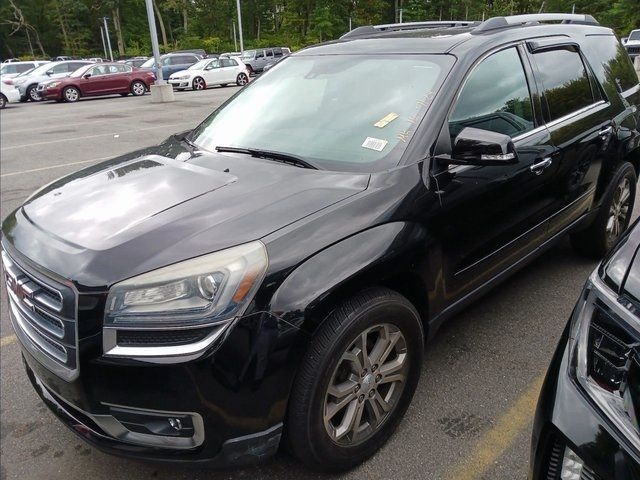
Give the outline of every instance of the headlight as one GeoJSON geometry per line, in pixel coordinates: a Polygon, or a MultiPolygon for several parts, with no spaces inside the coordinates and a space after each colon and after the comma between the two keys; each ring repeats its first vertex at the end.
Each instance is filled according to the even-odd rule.
{"type": "Polygon", "coordinates": [[[177,80],[184,80],[189,78],[189,76],[187,75],[182,75],[178,76],[171,76],[170,79],[177,80]]]}
{"type": "Polygon", "coordinates": [[[54,88],[60,85],[62,83],[60,82],[53,82],[51,83],[45,84],[45,86],[47,89],[52,88],[54,88]]]}
{"type": "Polygon", "coordinates": [[[169,329],[176,327],[211,325],[241,315],[261,282],[267,267],[267,256],[265,246],[257,241],[211,254],[191,259],[134,277],[114,285],[109,291],[105,312],[105,327],[132,327],[140,329],[169,329]]]}
{"type": "Polygon", "coordinates": [[[570,346],[572,354],[571,368],[574,377],[587,394],[627,438],[640,450],[640,321],[618,301],[618,295],[607,287],[596,271],[592,274],[579,303],[575,310],[572,318],[570,346]]]}

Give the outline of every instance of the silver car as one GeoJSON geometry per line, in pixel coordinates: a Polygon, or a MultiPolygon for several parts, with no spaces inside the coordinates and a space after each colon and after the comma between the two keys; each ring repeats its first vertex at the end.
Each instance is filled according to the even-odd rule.
{"type": "Polygon", "coordinates": [[[275,63],[284,57],[290,55],[290,49],[286,47],[272,47],[274,48],[269,48],[249,50],[245,50],[241,58],[247,67],[250,73],[258,73],[263,71],[266,66],[275,63]]]}
{"type": "Polygon", "coordinates": [[[32,69],[44,64],[49,63],[48,61],[19,61],[17,62],[11,62],[3,63],[0,67],[0,76],[4,79],[13,78],[32,69]]]}
{"type": "Polygon", "coordinates": [[[37,91],[37,87],[39,83],[55,78],[65,77],[82,66],[90,64],[94,62],[78,60],[66,61],[51,62],[40,66],[22,75],[17,76],[12,80],[14,85],[20,90],[21,101],[38,101],[41,99],[37,91]]]}

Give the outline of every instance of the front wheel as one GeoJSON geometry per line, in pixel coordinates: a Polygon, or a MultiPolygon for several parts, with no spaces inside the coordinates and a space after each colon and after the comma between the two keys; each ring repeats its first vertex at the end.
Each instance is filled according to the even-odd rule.
{"type": "Polygon", "coordinates": [[[604,195],[600,209],[592,224],[584,230],[576,232],[571,235],[571,243],[575,250],[584,255],[594,258],[602,258],[621,236],[629,225],[635,201],[636,185],[637,180],[634,167],[628,162],[624,162],[618,168],[613,175],[608,188],[604,195]]]}
{"type": "Polygon", "coordinates": [[[33,85],[29,86],[26,92],[26,96],[28,100],[35,102],[37,102],[41,100],[42,99],[38,92],[37,91],[37,85],[33,85]]]}
{"type": "Polygon", "coordinates": [[[5,108],[7,103],[7,99],[4,94],[0,94],[0,109],[4,109],[5,108]]]}
{"type": "Polygon", "coordinates": [[[144,94],[147,89],[146,85],[143,82],[139,81],[134,81],[131,85],[131,91],[132,95],[137,96],[145,95],[144,94]]]}
{"type": "Polygon", "coordinates": [[[206,89],[206,84],[205,80],[201,77],[195,77],[192,83],[192,86],[193,90],[202,90],[206,89]]]}
{"type": "Polygon", "coordinates": [[[64,99],[66,102],[70,102],[72,103],[77,101],[80,97],[80,93],[78,89],[74,87],[68,87],[64,89],[63,94],[64,99]]]}
{"type": "Polygon", "coordinates": [[[244,73],[240,73],[237,77],[236,82],[238,86],[243,86],[247,84],[249,80],[247,75],[244,73]]]}
{"type": "Polygon", "coordinates": [[[381,288],[375,288],[364,291],[342,304],[318,329],[297,375],[290,398],[286,433],[289,447],[296,457],[313,469],[336,472],[354,467],[376,452],[391,436],[409,405],[419,379],[424,347],[422,325],[419,315],[408,300],[394,291],[381,288]]]}

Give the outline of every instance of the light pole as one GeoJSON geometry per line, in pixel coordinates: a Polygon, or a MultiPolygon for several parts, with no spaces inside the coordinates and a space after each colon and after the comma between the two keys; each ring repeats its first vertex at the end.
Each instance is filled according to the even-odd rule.
{"type": "Polygon", "coordinates": [[[103,18],[105,34],[107,41],[109,53],[109,57],[112,62],[113,60],[113,55],[110,40],[107,21],[108,17],[103,17],[103,18]]]}
{"type": "Polygon", "coordinates": [[[147,14],[153,55],[154,59],[156,80],[154,85],[151,86],[151,92],[152,102],[169,102],[174,101],[173,87],[163,79],[162,66],[160,62],[160,53],[153,6],[152,0],[145,0],[147,14]]]}
{"type": "Polygon", "coordinates": [[[240,0],[236,0],[237,5],[238,25],[240,44],[240,49],[242,54],[244,53],[243,36],[242,24],[241,13],[240,0]]]}
{"type": "Polygon", "coordinates": [[[106,45],[104,35],[103,25],[99,25],[100,29],[102,42],[103,46],[104,54],[105,55],[104,58],[107,59],[108,57],[106,45]]]}

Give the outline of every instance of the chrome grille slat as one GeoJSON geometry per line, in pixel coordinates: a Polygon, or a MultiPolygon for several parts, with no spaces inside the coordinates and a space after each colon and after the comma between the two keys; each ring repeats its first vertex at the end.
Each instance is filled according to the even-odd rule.
{"type": "Polygon", "coordinates": [[[75,291],[70,287],[45,275],[31,266],[22,266],[3,249],[2,259],[7,287],[12,324],[18,337],[26,348],[53,372],[67,379],[75,378],[77,372],[77,300],[75,291]]]}

